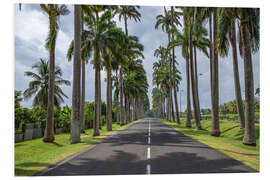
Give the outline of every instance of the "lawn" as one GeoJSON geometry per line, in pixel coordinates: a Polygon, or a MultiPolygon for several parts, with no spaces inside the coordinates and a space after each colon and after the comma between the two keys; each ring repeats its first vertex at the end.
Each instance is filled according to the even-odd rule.
{"type": "Polygon", "coordinates": [[[252,146],[247,146],[242,144],[242,141],[244,133],[244,129],[239,129],[239,123],[235,121],[224,120],[220,120],[220,124],[221,136],[217,137],[210,136],[211,122],[210,120],[202,120],[201,123],[204,130],[199,130],[201,131],[195,129],[195,123],[192,119],[192,128],[185,128],[185,119],[181,119],[181,123],[180,127],[176,122],[168,122],[162,119],[160,120],[173,128],[178,131],[179,131],[188,136],[220,151],[235,159],[236,159],[249,166],[259,171],[259,163],[260,155],[259,150],[260,146],[259,135],[259,123],[255,123],[256,135],[256,141],[257,145],[256,147],[252,146]]]}
{"type": "Polygon", "coordinates": [[[70,134],[68,133],[55,135],[55,141],[52,143],[43,143],[42,138],[21,142],[19,143],[15,143],[15,150],[14,148],[15,156],[15,176],[29,176],[67,157],[88,147],[91,145],[101,141],[105,137],[109,135],[125,128],[139,121],[133,121],[133,122],[121,127],[121,126],[117,124],[113,124],[113,131],[107,133],[105,125],[100,132],[101,136],[97,137],[92,137],[92,129],[85,130],[87,135],[81,133],[81,142],[77,144],[70,144],[69,141],[70,134]]]}

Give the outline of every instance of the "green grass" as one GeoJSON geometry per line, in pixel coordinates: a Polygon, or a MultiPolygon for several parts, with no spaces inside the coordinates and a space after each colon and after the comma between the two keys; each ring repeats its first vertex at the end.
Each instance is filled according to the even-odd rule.
{"type": "Polygon", "coordinates": [[[168,122],[162,119],[162,121],[176,130],[179,131],[188,136],[203,143],[220,151],[235,159],[236,159],[249,166],[259,171],[259,161],[260,157],[259,152],[260,143],[259,138],[259,124],[257,123],[255,124],[256,134],[256,141],[257,145],[256,147],[252,146],[243,145],[242,141],[244,133],[244,129],[239,129],[239,122],[224,120],[220,120],[220,124],[221,136],[217,137],[210,136],[211,122],[210,120],[202,120],[201,123],[204,130],[195,130],[195,123],[192,119],[192,128],[185,128],[185,119],[181,119],[181,123],[180,127],[176,122],[168,122]]]}
{"type": "Polygon", "coordinates": [[[106,131],[106,127],[103,127],[100,131],[101,136],[95,137],[92,136],[92,128],[85,131],[90,136],[85,136],[85,134],[81,134],[81,137],[84,136],[86,137],[81,138],[81,142],[76,144],[70,144],[69,141],[70,134],[68,133],[55,135],[55,141],[52,143],[44,143],[41,138],[22,142],[18,143],[15,143],[15,176],[29,176],[65,158],[86,148],[93,144],[101,141],[105,137],[109,135],[125,128],[139,121],[141,120],[137,120],[124,126],[121,126],[117,124],[113,124],[113,131],[109,132],[106,131]]]}

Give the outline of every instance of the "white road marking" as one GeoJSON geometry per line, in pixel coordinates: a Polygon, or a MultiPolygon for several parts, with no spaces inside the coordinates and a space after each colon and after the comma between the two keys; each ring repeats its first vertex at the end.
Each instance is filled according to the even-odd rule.
{"type": "Polygon", "coordinates": [[[149,164],[147,164],[146,169],[146,174],[150,175],[151,173],[151,165],[149,164]]]}
{"type": "Polygon", "coordinates": [[[150,140],[150,137],[148,137],[148,142],[149,146],[151,142],[150,140]]]}
{"type": "Polygon", "coordinates": [[[148,147],[147,152],[147,159],[150,159],[151,158],[150,147],[148,147]]]}

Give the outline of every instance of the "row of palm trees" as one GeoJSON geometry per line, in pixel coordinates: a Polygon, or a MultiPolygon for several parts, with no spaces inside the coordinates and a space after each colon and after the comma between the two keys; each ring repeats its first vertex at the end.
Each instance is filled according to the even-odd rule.
{"type": "MultiPolygon", "coordinates": [[[[107,93],[106,98],[107,106],[106,111],[106,126],[108,131],[112,131],[112,109],[113,105],[118,109],[117,117],[121,126],[131,121],[142,117],[149,105],[147,93],[148,89],[148,85],[145,71],[142,64],[143,54],[144,47],[136,36],[128,35],[128,19],[133,19],[139,22],[141,16],[138,10],[140,6],[117,6],[95,5],[74,5],[74,39],[70,44],[67,54],[67,58],[70,62],[73,57],[72,106],[70,143],[78,143],[80,140],[80,133],[85,131],[84,109],[85,103],[85,79],[86,73],[85,64],[92,58],[91,62],[95,71],[95,84],[90,86],[95,88],[95,99],[93,127],[93,136],[98,136],[101,123],[101,70],[106,70],[107,93]],[[114,18],[118,15],[120,20],[124,19],[125,27],[125,33],[117,26],[114,18]],[[112,94],[114,88],[114,97],[112,94]]],[[[40,7],[49,15],[49,33],[46,42],[46,47],[49,52],[49,65],[47,81],[48,81],[48,98],[46,102],[47,116],[46,125],[43,142],[54,142],[54,118],[55,92],[56,75],[55,66],[55,47],[59,26],[58,22],[61,16],[69,14],[69,11],[66,5],[48,4],[41,4],[40,7]]]]}
{"type": "MultiPolygon", "coordinates": [[[[154,64],[153,83],[157,86],[154,90],[155,95],[155,99],[159,99],[160,103],[159,110],[164,117],[165,111],[165,106],[167,106],[166,116],[169,121],[174,114],[173,104],[177,105],[177,97],[176,92],[174,97],[175,103],[172,100],[171,89],[177,90],[177,72],[175,69],[175,48],[179,46],[182,52],[182,56],[186,61],[187,100],[187,108],[186,127],[191,127],[191,123],[190,84],[192,89],[192,99],[196,129],[201,130],[200,115],[200,106],[198,89],[197,58],[197,48],[210,59],[210,78],[211,100],[212,121],[211,132],[211,136],[220,136],[219,119],[218,115],[219,109],[219,81],[218,60],[219,56],[227,56],[229,52],[230,47],[232,47],[233,68],[234,75],[235,95],[237,102],[237,109],[239,114],[240,128],[245,128],[243,143],[247,145],[256,145],[256,141],[254,125],[254,92],[252,62],[252,53],[259,51],[259,9],[253,8],[208,8],[186,7],[170,7],[168,11],[164,6],[164,14],[156,16],[156,29],[160,24],[168,36],[168,47],[159,47],[154,54],[158,59],[154,64]],[[245,112],[242,104],[238,65],[237,52],[238,48],[244,61],[245,95],[246,104],[245,105],[245,112]],[[180,23],[180,16],[183,20],[183,24],[180,23]],[[209,26],[207,31],[206,25],[207,21],[209,26]],[[167,77],[167,81],[162,80],[167,77]],[[164,103],[166,98],[167,104],[164,103]],[[239,38],[237,39],[237,32],[239,38]]],[[[177,106],[174,111],[178,112],[177,106]]],[[[180,123],[178,117],[176,122],[180,123]]]]}

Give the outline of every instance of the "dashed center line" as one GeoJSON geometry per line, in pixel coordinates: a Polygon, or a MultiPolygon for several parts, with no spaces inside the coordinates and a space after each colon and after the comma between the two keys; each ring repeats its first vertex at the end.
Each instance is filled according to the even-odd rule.
{"type": "MultiPolygon", "coordinates": [[[[148,122],[149,121],[148,136],[148,145],[149,145],[147,149],[147,159],[149,159],[150,161],[151,155],[150,147],[151,141],[151,132],[150,128],[151,130],[150,120],[149,118],[148,122]]],[[[146,174],[151,174],[151,165],[149,164],[147,164],[146,169],[146,174]]]]}
{"type": "Polygon", "coordinates": [[[147,159],[150,159],[151,158],[150,147],[148,147],[147,150],[147,159]]]}
{"type": "Polygon", "coordinates": [[[146,170],[146,174],[150,175],[151,173],[151,165],[149,164],[147,164],[146,170]]]}

